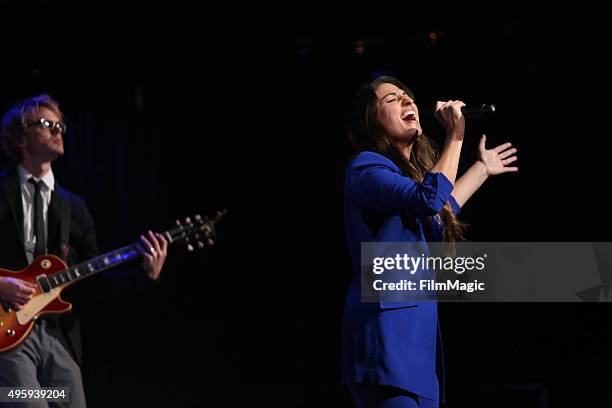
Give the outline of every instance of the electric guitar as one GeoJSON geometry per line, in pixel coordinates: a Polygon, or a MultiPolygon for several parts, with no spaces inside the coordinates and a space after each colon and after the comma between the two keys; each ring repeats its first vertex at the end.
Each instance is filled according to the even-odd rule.
{"type": "MultiPolygon", "coordinates": [[[[38,257],[27,267],[20,271],[12,271],[0,268],[0,276],[17,278],[35,284],[36,288],[32,298],[21,310],[15,310],[6,302],[2,301],[0,308],[0,352],[5,352],[13,349],[22,343],[31,331],[37,318],[47,313],[63,313],[72,310],[72,304],[61,300],[60,295],[63,289],[81,280],[94,275],[100,272],[125,263],[142,256],[135,243],[96,257],[82,263],[68,267],[64,261],[55,255],[42,255],[38,257]]],[[[161,233],[169,243],[181,243],[186,245],[189,251],[207,246],[213,245],[216,238],[215,224],[226,214],[227,210],[217,212],[213,219],[196,215],[193,220],[187,218],[184,223],[177,222],[177,227],[161,233]]]]}

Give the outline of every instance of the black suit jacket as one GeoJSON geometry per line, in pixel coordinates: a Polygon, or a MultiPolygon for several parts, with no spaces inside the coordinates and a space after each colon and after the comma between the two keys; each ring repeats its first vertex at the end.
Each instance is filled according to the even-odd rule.
{"type": "MultiPolygon", "coordinates": [[[[85,261],[99,254],[93,220],[83,200],[79,197],[66,191],[56,183],[48,211],[48,251],[61,258],[69,265],[85,261]]],[[[19,183],[19,177],[15,167],[0,173],[0,267],[16,271],[23,269],[28,265],[24,244],[22,199],[19,183]]],[[[80,364],[82,359],[82,352],[78,314],[78,306],[84,299],[91,298],[91,293],[94,289],[98,291],[100,287],[93,283],[100,277],[94,277],[83,284],[79,283],[62,295],[64,299],[74,303],[73,311],[59,316],[46,316],[48,331],[62,342],[72,354],[76,361],[80,364]]]]}

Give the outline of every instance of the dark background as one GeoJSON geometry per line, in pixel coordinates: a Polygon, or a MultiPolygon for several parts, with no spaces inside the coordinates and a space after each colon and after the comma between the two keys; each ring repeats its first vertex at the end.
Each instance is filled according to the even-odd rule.
{"type": "MultiPolygon", "coordinates": [[[[603,62],[607,49],[603,8],[585,3],[547,8],[527,3],[449,8],[441,4],[417,7],[413,4],[354,3],[332,9],[323,5],[270,6],[215,2],[197,5],[183,2],[77,3],[3,1],[0,10],[0,106],[3,110],[20,99],[44,92],[56,97],[67,117],[66,154],[53,165],[60,184],[85,198],[96,221],[101,250],[108,251],[132,241],[145,229],[165,230],[178,218],[229,209],[227,217],[219,224],[217,245],[194,254],[172,247],[159,288],[109,297],[108,302],[84,309],[85,377],[89,406],[209,406],[352,406],[347,392],[340,384],[340,322],[345,289],[351,274],[343,233],[343,171],[352,153],[345,133],[347,108],[357,87],[378,72],[392,72],[415,91],[427,134],[441,143],[443,134],[431,114],[436,100],[461,99],[469,105],[495,103],[499,112],[494,118],[469,121],[461,170],[473,163],[480,134],[486,132],[490,147],[511,140],[519,149],[519,173],[492,178],[465,207],[461,217],[472,225],[467,238],[474,241],[610,241],[607,86],[609,74],[603,62]]],[[[612,320],[608,304],[440,304],[446,355],[449,406],[607,406],[612,320]]]]}

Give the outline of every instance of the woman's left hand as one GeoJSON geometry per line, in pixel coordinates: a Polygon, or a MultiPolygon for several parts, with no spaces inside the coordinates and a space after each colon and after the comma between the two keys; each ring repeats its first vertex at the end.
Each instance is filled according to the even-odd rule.
{"type": "Polygon", "coordinates": [[[506,143],[491,149],[487,150],[485,146],[486,140],[486,136],[483,134],[479,144],[479,148],[478,159],[485,167],[487,175],[491,176],[509,172],[517,172],[519,167],[509,167],[507,166],[517,160],[515,153],[517,152],[517,148],[511,148],[511,143],[506,143]]]}

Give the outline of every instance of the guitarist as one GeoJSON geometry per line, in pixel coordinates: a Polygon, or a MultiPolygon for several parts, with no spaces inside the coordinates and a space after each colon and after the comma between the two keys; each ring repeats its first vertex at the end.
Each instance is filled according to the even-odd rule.
{"type": "MultiPolygon", "coordinates": [[[[63,136],[66,130],[58,103],[47,95],[39,95],[20,102],[8,110],[2,118],[0,139],[3,149],[13,164],[6,172],[0,172],[0,267],[15,271],[23,270],[37,256],[47,253],[60,257],[69,265],[85,261],[98,255],[94,223],[82,199],[64,190],[56,183],[51,166],[52,161],[64,153],[63,136]]],[[[74,313],[65,313],[60,316],[48,315],[37,320],[33,330],[23,343],[13,350],[0,354],[0,387],[24,387],[37,390],[42,387],[69,387],[70,401],[65,406],[86,407],[80,369],[81,349],[78,320],[74,313]]],[[[167,254],[167,242],[162,235],[149,232],[146,236],[141,235],[139,243],[143,257],[142,268],[149,280],[157,281],[167,254]]],[[[34,285],[16,277],[0,277],[0,299],[4,306],[19,310],[32,298],[34,285]]],[[[46,407],[47,401],[40,400],[27,406],[46,407]]]]}

